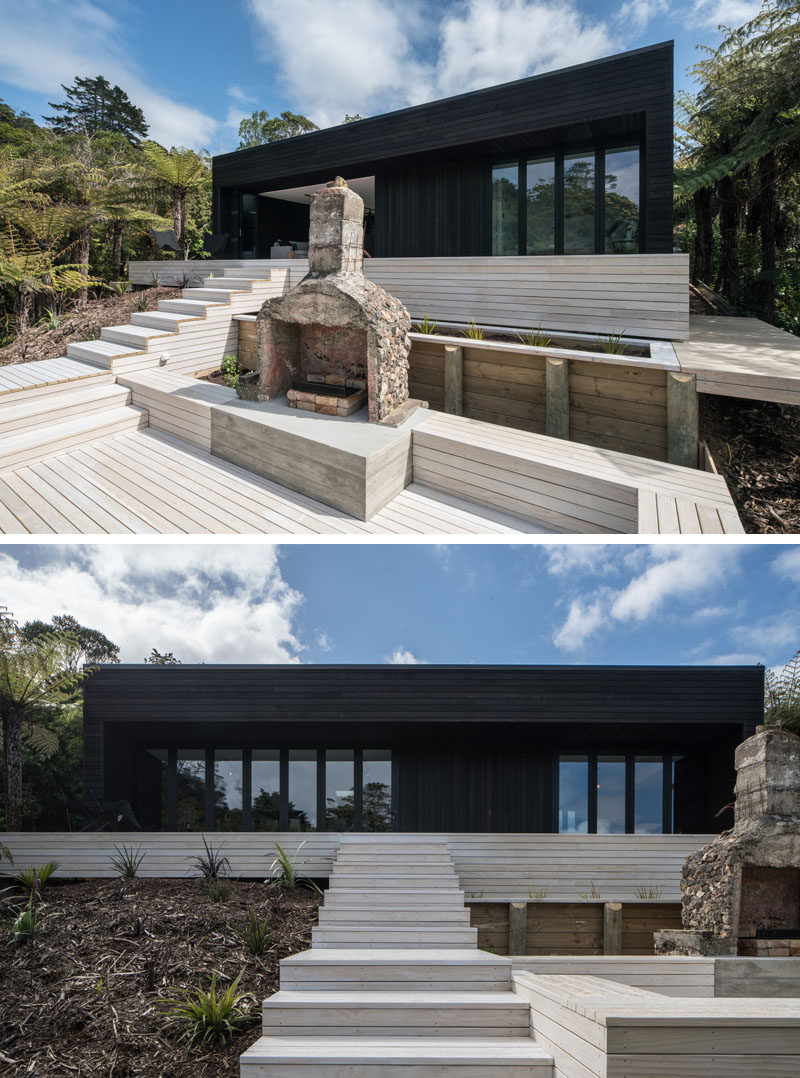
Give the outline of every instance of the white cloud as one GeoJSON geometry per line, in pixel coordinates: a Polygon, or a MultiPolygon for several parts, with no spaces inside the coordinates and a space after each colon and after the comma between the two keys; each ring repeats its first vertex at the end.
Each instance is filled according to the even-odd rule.
{"type": "Polygon", "coordinates": [[[720,25],[732,28],[736,28],[752,20],[762,7],[760,0],[696,0],[693,6],[689,11],[688,23],[692,25],[715,29],[720,25]]]}
{"type": "Polygon", "coordinates": [[[315,630],[316,645],[324,652],[331,652],[333,645],[327,633],[323,630],[315,630]]]}
{"type": "Polygon", "coordinates": [[[548,573],[553,576],[602,575],[612,572],[615,567],[612,548],[599,544],[583,544],[574,543],[544,547],[548,573]]]}
{"type": "Polygon", "coordinates": [[[615,618],[622,621],[642,621],[656,613],[669,600],[694,595],[725,580],[727,575],[732,572],[740,555],[735,547],[703,546],[693,544],[678,548],[661,546],[652,548],[650,556],[651,564],[619,593],[612,604],[611,611],[615,618]]]}
{"type": "Polygon", "coordinates": [[[713,665],[717,666],[728,665],[755,665],[762,662],[762,656],[756,653],[739,652],[717,655],[697,661],[696,665],[713,665]]]}
{"type": "Polygon", "coordinates": [[[780,576],[791,580],[800,584],[800,546],[793,545],[782,551],[773,561],[772,566],[772,570],[780,576]]]}
{"type": "Polygon", "coordinates": [[[670,7],[670,0],[629,0],[623,3],[617,14],[617,21],[624,26],[631,25],[638,30],[643,29],[655,16],[668,12],[670,7]]]}
{"type": "Polygon", "coordinates": [[[390,655],[385,656],[384,662],[391,664],[407,665],[422,664],[426,664],[426,660],[417,658],[411,651],[402,647],[396,647],[390,655]]]}
{"type": "Polygon", "coordinates": [[[588,61],[613,52],[615,46],[607,28],[583,15],[573,3],[553,3],[546,0],[469,0],[446,15],[441,24],[441,44],[436,73],[436,89],[439,94],[450,95],[588,61]]]}
{"type": "Polygon", "coordinates": [[[592,601],[576,599],[571,602],[566,620],[553,634],[553,642],[559,649],[572,653],[581,651],[590,637],[600,630],[608,621],[609,614],[607,604],[602,597],[592,601]]]}
{"type": "Polygon", "coordinates": [[[792,613],[781,613],[760,620],[752,624],[741,624],[733,627],[730,632],[731,639],[741,646],[752,648],[757,647],[764,650],[789,649],[793,651],[800,647],[800,615],[792,613]]]}
{"type": "Polygon", "coordinates": [[[103,75],[123,88],[135,104],[142,108],[150,127],[150,137],[166,145],[187,145],[199,148],[209,145],[219,125],[217,121],[192,105],[181,103],[155,88],[151,79],[145,77],[131,61],[122,26],[109,14],[91,2],[67,5],[49,0],[4,0],[0,12],[0,73],[5,81],[22,88],[59,100],[63,99],[62,84],[70,84],[76,76],[103,75]]]}
{"type": "Polygon", "coordinates": [[[294,622],[302,596],[284,583],[274,546],[168,544],[127,546],[115,545],[53,548],[52,555],[36,568],[22,569],[9,552],[0,552],[0,577],[4,581],[3,600],[19,622],[37,618],[48,619],[55,613],[71,613],[82,623],[100,630],[121,646],[123,661],[141,662],[154,646],[161,651],[173,651],[183,662],[298,662],[302,648],[296,636],[294,622]]]}

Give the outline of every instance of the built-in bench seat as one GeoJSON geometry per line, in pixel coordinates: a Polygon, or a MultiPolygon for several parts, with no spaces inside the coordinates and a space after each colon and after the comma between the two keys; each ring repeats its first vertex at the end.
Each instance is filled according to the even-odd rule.
{"type": "Polygon", "coordinates": [[[152,368],[118,376],[117,382],[131,389],[133,403],[148,410],[151,427],[166,432],[205,449],[211,449],[211,410],[214,405],[225,404],[237,399],[235,390],[230,388],[162,368],[152,368]]]}
{"type": "Polygon", "coordinates": [[[432,413],[412,431],[414,480],[524,518],[547,523],[569,531],[653,534],[670,533],[743,533],[743,529],[724,479],[718,475],[452,415],[432,413]]]}
{"type": "Polygon", "coordinates": [[[590,976],[539,975],[517,972],[513,974],[514,991],[530,1001],[532,1035],[554,1058],[554,1078],[708,1078],[709,1074],[729,1078],[788,1078],[800,1073],[800,1002],[792,999],[722,999],[672,998],[638,988],[590,976]]]}

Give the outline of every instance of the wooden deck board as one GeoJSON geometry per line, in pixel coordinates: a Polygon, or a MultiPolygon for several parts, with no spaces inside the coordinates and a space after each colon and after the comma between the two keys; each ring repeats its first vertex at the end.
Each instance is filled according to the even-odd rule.
{"type": "Polygon", "coordinates": [[[85,378],[108,375],[103,369],[86,361],[63,357],[53,359],[36,361],[30,363],[12,364],[0,367],[0,395],[50,384],[55,384],[85,378]]]}

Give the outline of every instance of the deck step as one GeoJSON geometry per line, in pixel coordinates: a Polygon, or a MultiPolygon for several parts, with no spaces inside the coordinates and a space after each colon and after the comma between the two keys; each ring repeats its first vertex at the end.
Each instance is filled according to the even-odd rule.
{"type": "Polygon", "coordinates": [[[167,333],[179,333],[182,322],[191,320],[177,312],[160,311],[134,312],[131,317],[131,326],[147,327],[167,333]]]}
{"type": "Polygon", "coordinates": [[[215,290],[240,291],[252,291],[253,284],[256,278],[243,278],[237,275],[236,277],[225,275],[222,277],[217,276],[204,278],[203,287],[215,290]]]}
{"type": "Polygon", "coordinates": [[[157,313],[162,312],[178,314],[190,318],[205,318],[208,307],[212,304],[198,300],[174,299],[165,300],[159,301],[157,313]]]}
{"type": "Polygon", "coordinates": [[[376,1037],[323,1037],[296,1039],[263,1036],[240,1057],[241,1078],[341,1078],[385,1078],[396,1075],[406,1078],[452,1075],[457,1078],[551,1078],[553,1071],[553,1057],[529,1039],[474,1038],[468,1039],[441,1037],[412,1038],[376,1037]]]}
{"type": "Polygon", "coordinates": [[[36,462],[66,449],[90,443],[101,438],[148,426],[148,411],[129,405],[112,407],[77,418],[73,418],[54,424],[39,425],[34,428],[0,438],[0,472],[36,462]]]}
{"type": "Polygon", "coordinates": [[[90,379],[86,382],[76,382],[73,390],[69,384],[62,386],[62,392],[21,398],[13,397],[0,410],[0,436],[9,436],[31,427],[42,426],[52,429],[52,424],[71,417],[77,418],[115,406],[126,405],[130,400],[130,390],[123,386],[116,385],[109,379],[96,384],[90,379]]]}
{"type": "Polygon", "coordinates": [[[415,948],[458,948],[477,946],[477,928],[466,926],[426,926],[377,924],[373,926],[344,925],[340,926],[324,925],[312,929],[312,946],[325,948],[366,947],[384,948],[388,946],[415,948]]]}
{"type": "Polygon", "coordinates": [[[447,907],[421,906],[400,908],[398,904],[390,908],[374,908],[349,906],[339,903],[328,904],[327,901],[319,910],[319,926],[333,924],[344,926],[350,923],[364,925],[374,922],[390,925],[398,925],[404,923],[424,925],[434,924],[443,926],[461,924],[470,925],[470,913],[466,908],[454,909],[447,907]]]}
{"type": "Polygon", "coordinates": [[[62,388],[92,379],[111,380],[107,371],[97,364],[84,360],[63,356],[52,359],[0,366],[0,403],[5,404],[14,397],[14,403],[18,403],[22,396],[28,397],[56,391],[62,388]]]}
{"type": "Polygon", "coordinates": [[[107,369],[111,369],[115,358],[134,354],[145,349],[125,345],[101,339],[81,342],[70,342],[67,346],[67,354],[68,358],[82,359],[92,362],[107,369]]]}
{"type": "Polygon", "coordinates": [[[528,1035],[530,1010],[528,1002],[511,991],[490,993],[448,991],[444,992],[293,992],[282,989],[263,1003],[263,1034],[271,1036],[369,1036],[524,1037],[528,1035]]]}
{"type": "Polygon", "coordinates": [[[229,303],[231,298],[231,294],[230,290],[219,288],[190,288],[184,289],[182,294],[184,299],[188,299],[192,301],[202,300],[210,304],[220,304],[229,303]]]}
{"type": "Polygon", "coordinates": [[[422,950],[395,948],[370,948],[358,949],[314,948],[282,960],[280,964],[280,983],[282,989],[315,990],[435,991],[457,985],[459,991],[480,991],[509,990],[511,982],[511,960],[473,948],[429,948],[422,950]]]}
{"type": "Polygon", "coordinates": [[[165,332],[152,327],[128,324],[101,328],[101,340],[129,346],[138,351],[146,351],[149,347],[150,342],[154,340],[162,340],[168,336],[174,336],[176,331],[165,332]]]}

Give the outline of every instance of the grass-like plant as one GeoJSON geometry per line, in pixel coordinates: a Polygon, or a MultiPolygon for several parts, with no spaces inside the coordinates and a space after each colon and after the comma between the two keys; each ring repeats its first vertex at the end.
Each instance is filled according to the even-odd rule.
{"type": "Polygon", "coordinates": [[[602,897],[601,893],[592,880],[589,890],[584,892],[579,892],[579,897],[584,900],[600,900],[602,897]]]}
{"type": "Polygon", "coordinates": [[[59,312],[52,308],[46,308],[41,320],[46,325],[49,330],[54,330],[58,329],[61,323],[61,316],[59,312]]]}
{"type": "Polygon", "coordinates": [[[610,333],[606,335],[598,335],[596,339],[598,344],[599,350],[607,354],[625,354],[627,350],[627,346],[621,342],[625,329],[622,332],[618,334],[610,333]]]}
{"type": "Polygon", "coordinates": [[[415,324],[413,328],[417,332],[423,334],[434,334],[438,322],[429,320],[427,313],[425,312],[421,321],[415,324]]]}
{"type": "Polygon", "coordinates": [[[116,281],[106,283],[105,287],[111,292],[118,297],[126,294],[131,284],[127,281],[116,281]]]}
{"type": "Polygon", "coordinates": [[[16,946],[33,942],[42,929],[46,916],[42,908],[34,905],[33,893],[24,907],[19,907],[12,928],[11,941],[16,946]]]}
{"type": "Polygon", "coordinates": [[[141,290],[133,300],[133,308],[135,312],[142,313],[147,312],[149,305],[149,297],[146,290],[141,290]]]}
{"type": "Polygon", "coordinates": [[[634,894],[637,899],[642,900],[656,900],[660,898],[662,893],[661,886],[654,884],[639,884],[634,889],[634,894]]]}
{"type": "Polygon", "coordinates": [[[11,864],[13,864],[13,857],[8,847],[0,841],[0,861],[4,858],[11,864]]]}
{"type": "Polygon", "coordinates": [[[207,842],[203,834],[204,854],[195,856],[192,861],[201,878],[208,880],[216,880],[232,870],[228,857],[222,855],[222,846],[217,848],[207,842]]]}
{"type": "Polygon", "coordinates": [[[221,371],[226,385],[230,388],[235,388],[239,382],[241,372],[238,357],[232,354],[225,354],[221,361],[221,371]]]}
{"type": "Polygon", "coordinates": [[[483,340],[485,337],[485,331],[477,325],[474,319],[469,322],[467,327],[463,332],[463,336],[469,339],[478,340],[483,340]]]}
{"type": "Polygon", "coordinates": [[[547,889],[542,887],[535,887],[532,885],[528,887],[528,896],[531,901],[544,901],[550,892],[547,889]]]}
{"type": "Polygon", "coordinates": [[[42,888],[58,869],[59,865],[58,861],[53,860],[38,866],[32,866],[19,872],[15,878],[20,887],[31,897],[39,896],[42,888]]]}
{"type": "Polygon", "coordinates": [[[531,347],[545,347],[550,344],[552,338],[547,336],[540,322],[537,328],[532,328],[527,334],[523,335],[517,334],[519,341],[524,344],[531,347]]]}
{"type": "Polygon", "coordinates": [[[158,1000],[164,1007],[168,1021],[183,1026],[190,1045],[197,1041],[225,1045],[240,1028],[251,1023],[254,1019],[251,1009],[254,999],[251,993],[238,991],[244,969],[220,995],[217,989],[217,972],[212,973],[209,989],[179,989],[174,997],[166,997],[158,1000]]]}
{"type": "Polygon", "coordinates": [[[263,920],[259,919],[254,909],[250,907],[248,911],[248,919],[243,929],[237,930],[236,934],[241,938],[251,955],[259,956],[264,953],[271,939],[269,928],[270,917],[269,912],[263,920]]]}
{"type": "Polygon", "coordinates": [[[232,892],[232,884],[230,880],[223,878],[211,878],[208,882],[208,894],[209,898],[212,903],[223,903],[228,900],[232,892]]]}
{"type": "Polygon", "coordinates": [[[300,876],[298,868],[303,862],[298,861],[297,857],[305,844],[303,841],[293,856],[280,845],[276,843],[275,847],[277,854],[270,867],[269,879],[267,882],[271,884],[279,884],[288,889],[293,889],[300,886],[304,886],[321,893],[321,889],[308,877],[300,876]]]}
{"type": "Polygon", "coordinates": [[[121,878],[131,880],[137,878],[139,868],[145,857],[145,853],[139,846],[135,847],[115,846],[115,855],[110,858],[111,864],[121,878]]]}

